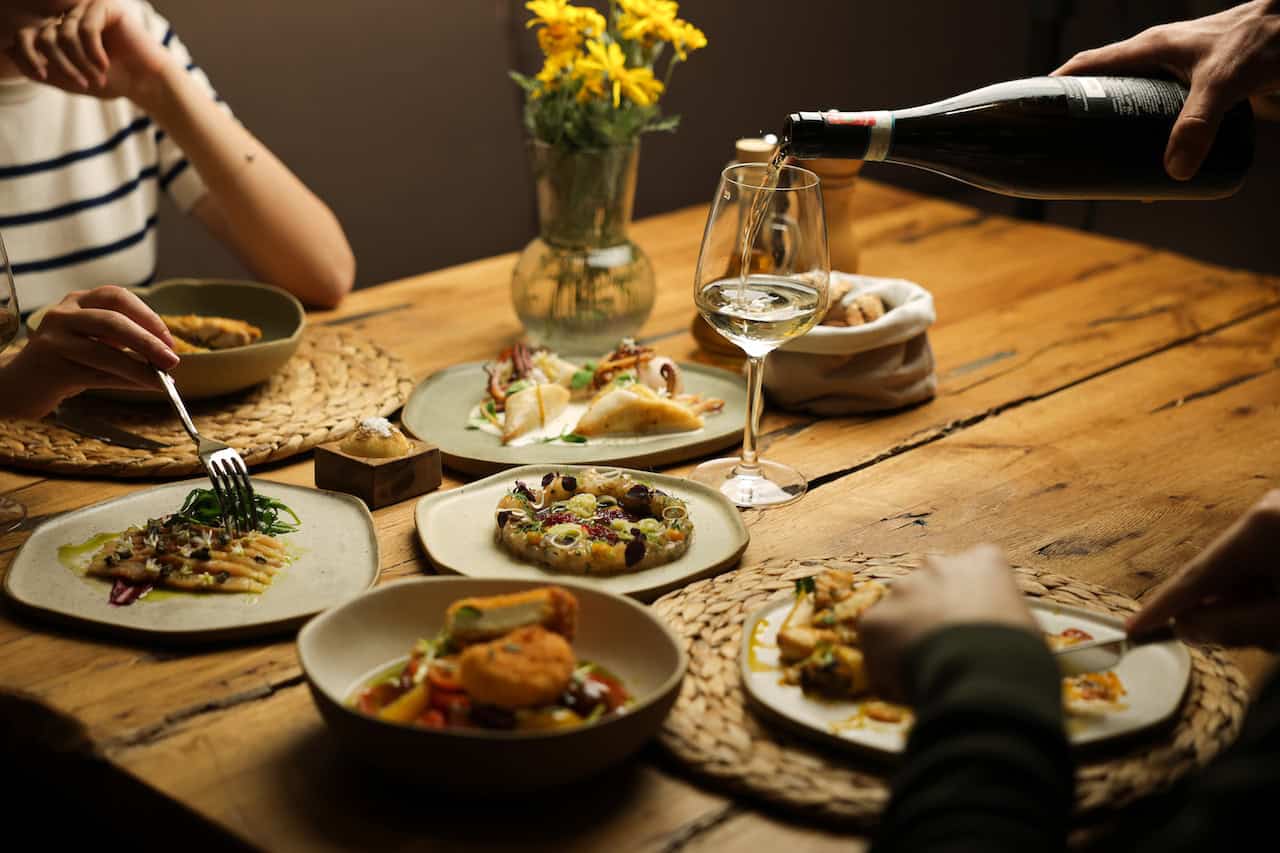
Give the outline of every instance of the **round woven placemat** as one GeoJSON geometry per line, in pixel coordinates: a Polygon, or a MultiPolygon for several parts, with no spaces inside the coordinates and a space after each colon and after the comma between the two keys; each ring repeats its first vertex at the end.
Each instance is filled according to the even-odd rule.
{"type": "MultiPolygon", "coordinates": [[[[308,330],[295,355],[268,381],[241,394],[187,404],[199,431],[207,437],[226,442],[240,451],[249,466],[284,459],[350,433],[362,418],[389,414],[402,406],[415,384],[406,365],[369,340],[348,330],[314,327],[308,330]]],[[[166,402],[127,402],[81,396],[68,404],[119,427],[172,446],[158,450],[139,450],[113,445],[69,431],[49,421],[0,419],[0,465],[64,474],[118,477],[177,477],[201,471],[193,443],[166,402]]]]}
{"type": "MultiPolygon", "coordinates": [[[[745,705],[739,674],[740,637],[745,618],[771,600],[791,594],[794,580],[832,567],[852,571],[862,579],[898,577],[919,563],[908,554],[880,557],[856,556],[770,561],[694,583],[658,599],[653,606],[684,641],[690,666],[679,697],[658,738],[668,751],[693,771],[728,788],[810,816],[865,827],[873,824],[887,802],[889,766],[823,750],[759,720],[745,705]]],[[[1189,646],[1193,665],[1189,687],[1175,724],[1157,736],[1106,751],[1099,747],[1080,754],[1076,784],[1076,809],[1080,813],[1118,807],[1165,787],[1217,754],[1236,737],[1249,698],[1242,673],[1220,652],[1189,646]]],[[[1132,599],[1088,583],[1034,570],[1017,569],[1019,586],[1030,596],[1118,615],[1130,614],[1138,607],[1132,599]]]]}

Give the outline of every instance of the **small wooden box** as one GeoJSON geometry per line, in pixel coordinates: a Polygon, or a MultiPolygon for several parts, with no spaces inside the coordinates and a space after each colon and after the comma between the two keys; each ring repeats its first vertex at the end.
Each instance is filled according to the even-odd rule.
{"type": "Polygon", "coordinates": [[[412,447],[405,456],[390,458],[371,458],[355,456],[340,449],[341,441],[335,441],[315,447],[315,483],[317,487],[351,494],[361,499],[373,510],[437,489],[442,482],[442,462],[439,448],[410,438],[412,447]]]}

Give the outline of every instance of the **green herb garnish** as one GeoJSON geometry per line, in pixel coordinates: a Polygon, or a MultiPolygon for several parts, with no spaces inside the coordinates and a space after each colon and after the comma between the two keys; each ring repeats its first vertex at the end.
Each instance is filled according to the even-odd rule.
{"type": "Polygon", "coordinates": [[[512,383],[507,387],[506,392],[508,397],[534,386],[531,381],[522,379],[512,383]]]}
{"type": "MultiPolygon", "coordinates": [[[[257,511],[259,531],[271,536],[295,532],[301,525],[301,520],[292,509],[277,499],[255,493],[254,500],[257,511]],[[292,518],[292,523],[282,517],[280,513],[285,513],[292,518]]],[[[196,488],[188,494],[176,516],[188,522],[214,527],[220,526],[223,522],[223,512],[216,493],[209,489],[196,488]]]]}
{"type": "Polygon", "coordinates": [[[806,594],[814,594],[816,590],[815,580],[814,575],[802,578],[796,579],[794,583],[795,593],[797,597],[806,594]]]}
{"type": "Polygon", "coordinates": [[[587,443],[587,437],[571,432],[566,432],[556,436],[548,437],[541,439],[541,443],[550,443],[560,441],[568,443],[581,444],[587,443]]]}
{"type": "Polygon", "coordinates": [[[464,605],[455,612],[455,621],[458,619],[477,619],[482,615],[481,610],[477,607],[469,605],[464,605]]]}

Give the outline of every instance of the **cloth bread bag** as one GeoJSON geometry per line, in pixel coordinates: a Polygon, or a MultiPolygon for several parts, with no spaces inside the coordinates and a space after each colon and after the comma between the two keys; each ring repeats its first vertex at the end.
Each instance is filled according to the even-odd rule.
{"type": "Polygon", "coordinates": [[[890,410],[932,399],[936,389],[935,363],[926,330],[936,320],[931,293],[909,281],[831,272],[833,289],[841,279],[852,285],[842,299],[846,304],[862,293],[879,295],[885,307],[885,315],[871,322],[849,327],[817,326],[804,335],[787,342],[766,359],[763,386],[771,401],[784,408],[822,415],[841,415],[890,410]]]}

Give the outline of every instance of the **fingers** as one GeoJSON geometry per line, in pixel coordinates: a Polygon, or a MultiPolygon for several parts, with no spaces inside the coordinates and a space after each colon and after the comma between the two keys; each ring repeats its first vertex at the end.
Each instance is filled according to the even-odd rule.
{"type": "Polygon", "coordinates": [[[109,68],[110,62],[103,41],[103,32],[107,23],[107,6],[102,3],[93,3],[88,8],[81,21],[81,39],[89,56],[97,67],[105,75],[109,68]]]}
{"type": "Polygon", "coordinates": [[[1280,535],[1280,513],[1275,506],[1280,500],[1270,493],[1153,593],[1127,625],[1128,633],[1137,637],[1168,624],[1172,620],[1182,622],[1188,613],[1210,597],[1228,595],[1233,591],[1247,586],[1259,577],[1275,573],[1273,556],[1274,542],[1280,535]]]}
{"type": "Polygon", "coordinates": [[[65,83],[69,83],[70,87],[83,91],[88,89],[88,80],[61,48],[59,35],[60,25],[57,20],[51,19],[44,24],[36,41],[37,46],[48,62],[48,70],[52,76],[56,77],[60,75],[65,83]]]}
{"type": "Polygon", "coordinates": [[[150,363],[164,370],[172,369],[178,362],[178,356],[153,334],[144,329],[132,319],[119,312],[101,309],[85,308],[68,314],[62,325],[63,329],[86,338],[90,338],[120,350],[128,349],[137,353],[150,363]]]}
{"type": "Polygon", "coordinates": [[[1177,620],[1178,635],[1190,641],[1235,646],[1256,646],[1268,649],[1280,648],[1280,596],[1267,599],[1257,599],[1206,606],[1189,611],[1177,620]]]}
{"type": "Polygon", "coordinates": [[[75,382],[80,388],[101,387],[104,380],[112,387],[155,389],[161,386],[153,368],[139,358],[107,345],[60,328],[44,332],[42,323],[42,332],[36,340],[41,348],[55,352],[75,373],[75,382]]]}
{"type": "Polygon", "coordinates": [[[34,28],[24,28],[17,33],[14,44],[8,53],[24,74],[31,79],[44,82],[47,78],[47,63],[35,44],[37,32],[34,28]]]}
{"type": "Polygon", "coordinates": [[[1171,133],[1164,160],[1167,173],[1177,180],[1188,180],[1196,174],[1210,150],[1223,116],[1233,103],[1227,86],[1216,77],[1206,73],[1198,73],[1193,77],[1191,90],[1171,133]]]}
{"type": "Polygon", "coordinates": [[[171,349],[174,345],[174,341],[168,328],[156,313],[134,293],[124,288],[112,285],[107,285],[85,293],[78,301],[81,306],[87,308],[99,308],[117,311],[129,317],[139,325],[161,339],[171,349]]]}
{"type": "Polygon", "coordinates": [[[82,41],[82,26],[83,18],[73,12],[65,18],[57,29],[59,47],[72,63],[88,87],[90,77],[99,88],[107,83],[104,70],[91,61],[82,41]]]}
{"type": "Polygon", "coordinates": [[[1155,27],[1123,41],[1078,53],[1053,72],[1051,76],[1060,76],[1117,74],[1157,70],[1174,70],[1181,56],[1165,28],[1155,27]]]}

